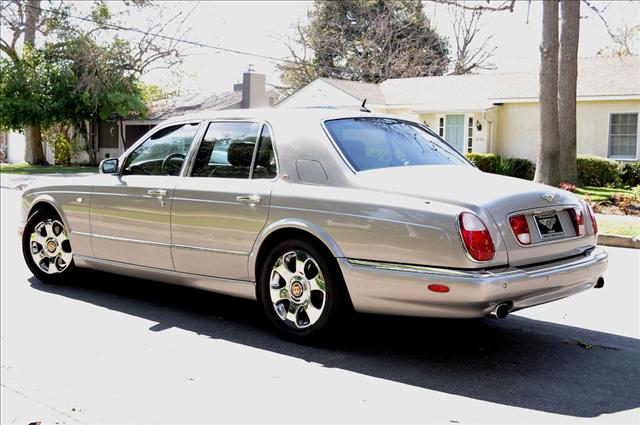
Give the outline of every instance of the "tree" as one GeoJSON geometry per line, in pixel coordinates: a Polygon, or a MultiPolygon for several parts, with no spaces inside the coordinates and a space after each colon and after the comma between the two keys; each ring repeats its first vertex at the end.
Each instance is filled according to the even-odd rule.
{"type": "MultiPolygon", "coordinates": [[[[0,23],[11,31],[3,31],[0,35],[0,51],[7,55],[16,67],[20,67],[20,56],[18,48],[18,44],[21,38],[25,49],[35,47],[37,33],[46,33],[57,19],[57,15],[53,13],[42,13],[41,0],[15,0],[11,1],[1,0],[0,5],[0,23]],[[7,40],[5,33],[11,33],[11,38],[7,40]]],[[[32,164],[47,164],[42,146],[41,130],[39,122],[29,119],[24,123],[26,144],[25,149],[25,160],[32,164]]],[[[64,7],[61,3],[55,11],[62,11],[64,7]]]]}
{"type": "Polygon", "coordinates": [[[539,97],[540,111],[540,139],[536,169],[534,179],[536,181],[556,186],[560,182],[559,157],[559,138],[560,140],[558,117],[558,53],[559,47],[558,32],[558,0],[548,0],[543,3],[542,30],[542,42],[540,47],[541,59],[539,79],[540,85],[539,97]]]}
{"type": "Polygon", "coordinates": [[[307,26],[298,25],[293,42],[288,44],[291,55],[289,61],[279,66],[285,88],[291,91],[301,87],[319,76],[377,83],[390,78],[442,75],[448,67],[448,52],[447,41],[434,30],[425,14],[420,0],[347,0],[338,2],[316,0],[307,26]]]}
{"type": "Polygon", "coordinates": [[[559,65],[558,72],[559,77],[558,84],[558,111],[560,144],[559,169],[561,182],[579,183],[577,168],[576,117],[577,78],[578,68],[578,51],[580,16],[580,1],[564,0],[561,3],[561,23],[559,65]]]}
{"type": "MultiPolygon", "coordinates": [[[[41,139],[41,126],[56,123],[72,123],[88,142],[87,149],[91,162],[95,162],[95,152],[88,133],[86,123],[143,112],[145,108],[138,82],[143,74],[154,68],[174,66],[182,61],[184,49],[179,49],[177,40],[187,33],[181,29],[190,13],[180,13],[164,20],[153,19],[146,29],[132,29],[142,35],[136,42],[129,42],[116,33],[108,43],[98,43],[98,36],[113,30],[121,31],[123,27],[117,23],[104,2],[96,1],[88,16],[74,16],[71,9],[65,5],[55,8],[50,4],[44,9],[37,0],[1,0],[2,24],[13,32],[3,31],[0,47],[9,59],[0,58],[0,65],[7,75],[0,82],[3,106],[0,116],[0,126],[16,129],[24,127],[28,142],[26,161],[33,163],[44,162],[41,139]],[[169,25],[178,19],[178,28],[170,39],[162,37],[169,25]],[[36,30],[45,36],[43,47],[37,49],[34,42],[36,30]],[[21,35],[24,39],[24,48],[20,52],[18,44],[21,35]],[[53,93],[61,87],[65,88],[59,97],[53,93]],[[4,39],[10,33],[12,38],[4,39]],[[30,101],[37,98],[38,102],[30,101]]],[[[145,0],[132,1],[138,8],[149,5],[145,0]]]]}
{"type": "Polygon", "coordinates": [[[496,46],[490,47],[489,43],[492,37],[488,37],[478,44],[474,44],[481,29],[480,22],[483,10],[467,10],[453,6],[449,6],[449,14],[451,19],[454,32],[454,36],[455,50],[453,50],[451,60],[453,67],[451,75],[460,75],[472,73],[481,70],[496,70],[495,64],[491,63],[490,59],[495,54],[496,46]]]}

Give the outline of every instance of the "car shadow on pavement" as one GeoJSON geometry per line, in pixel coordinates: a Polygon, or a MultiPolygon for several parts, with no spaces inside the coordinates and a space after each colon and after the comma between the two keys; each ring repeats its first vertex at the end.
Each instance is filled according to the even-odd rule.
{"type": "Polygon", "coordinates": [[[79,300],[156,322],[149,331],[160,331],[173,327],[321,364],[325,367],[337,368],[418,387],[505,405],[577,417],[593,417],[640,407],[640,341],[632,338],[513,316],[503,321],[484,320],[447,320],[389,317],[356,314],[330,340],[315,346],[302,345],[283,340],[272,331],[255,302],[197,290],[97,272],[83,272],[76,281],[58,286],[44,284],[34,277],[30,278],[31,286],[35,289],[79,300]]]}

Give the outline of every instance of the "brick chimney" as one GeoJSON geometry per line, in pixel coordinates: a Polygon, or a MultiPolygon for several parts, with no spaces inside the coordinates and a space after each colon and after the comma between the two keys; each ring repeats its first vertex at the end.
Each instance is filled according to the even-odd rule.
{"type": "Polygon", "coordinates": [[[266,94],[265,75],[249,71],[244,73],[243,72],[242,93],[242,109],[253,108],[257,108],[269,106],[269,102],[266,94]]]}

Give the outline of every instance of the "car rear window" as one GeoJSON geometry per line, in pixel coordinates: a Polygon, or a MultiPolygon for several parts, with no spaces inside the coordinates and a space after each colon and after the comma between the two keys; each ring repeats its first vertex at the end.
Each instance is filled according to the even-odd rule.
{"type": "Polygon", "coordinates": [[[325,121],[325,126],[341,152],[347,160],[356,171],[364,171],[374,169],[404,166],[449,164],[454,165],[468,165],[465,159],[453,148],[417,125],[409,122],[395,119],[371,117],[373,118],[350,118],[325,121]]]}

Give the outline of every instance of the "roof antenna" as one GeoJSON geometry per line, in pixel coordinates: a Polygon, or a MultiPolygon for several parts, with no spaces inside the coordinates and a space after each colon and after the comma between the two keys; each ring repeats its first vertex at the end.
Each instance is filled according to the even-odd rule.
{"type": "Polygon", "coordinates": [[[361,106],[360,109],[361,112],[366,112],[370,113],[371,112],[365,105],[367,100],[366,97],[363,101],[361,106]]]}

